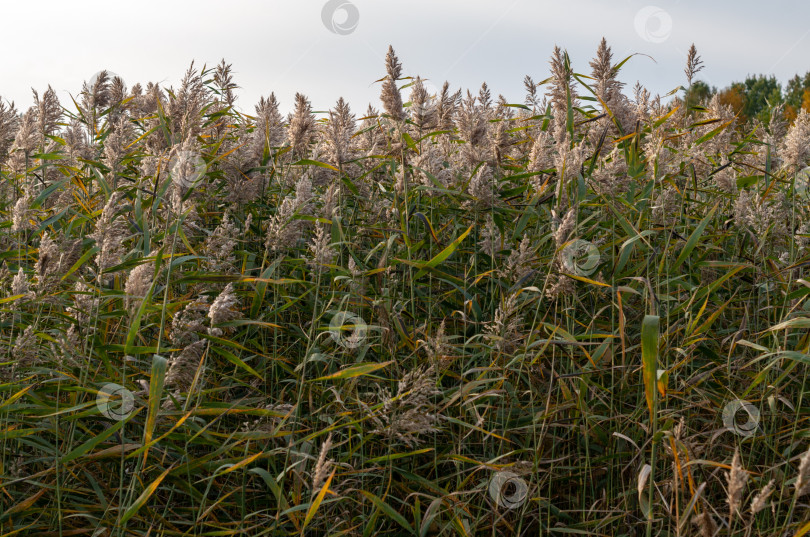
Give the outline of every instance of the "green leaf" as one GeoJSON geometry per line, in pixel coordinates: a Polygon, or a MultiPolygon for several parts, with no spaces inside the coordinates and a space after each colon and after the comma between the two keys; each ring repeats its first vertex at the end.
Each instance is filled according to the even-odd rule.
{"type": "Polygon", "coordinates": [[[417,217],[425,224],[429,231],[431,236],[436,243],[436,244],[440,244],[440,242],[431,223],[427,217],[421,212],[417,212],[413,215],[417,217]]]}
{"type": "Polygon", "coordinates": [[[683,534],[686,525],[692,517],[691,518],[692,511],[703,492],[707,484],[704,481],[696,490],[686,507],[683,509],[678,527],[678,533],[683,534]]]}
{"type": "Polygon", "coordinates": [[[121,524],[125,524],[130,519],[139,511],[157,489],[160,484],[174,467],[170,467],[165,470],[151,483],[147,487],[135,501],[126,511],[121,518],[121,524]]]}
{"type": "Polygon", "coordinates": [[[418,279],[426,273],[426,269],[435,267],[445,261],[458,247],[464,239],[470,233],[474,226],[473,224],[447,247],[425,264],[421,270],[414,276],[414,280],[418,279]]]}
{"type": "Polygon", "coordinates": [[[641,337],[643,372],[643,378],[645,390],[646,401],[650,412],[651,422],[655,420],[656,398],[656,379],[658,364],[659,328],[660,317],[655,315],[646,315],[642,322],[641,337]]]}
{"type": "Polygon", "coordinates": [[[32,158],[46,160],[60,160],[64,158],[64,155],[60,153],[36,153],[30,156],[32,158]]]}
{"type": "Polygon", "coordinates": [[[39,207],[45,199],[46,199],[56,190],[64,185],[70,181],[66,179],[52,184],[43,190],[35,199],[31,204],[30,207],[33,208],[39,207]]]}
{"type": "Polygon", "coordinates": [[[361,490],[360,492],[364,495],[381,511],[388,517],[396,522],[407,531],[412,534],[414,531],[412,527],[404,517],[397,512],[392,507],[377,496],[368,491],[361,490]]]}
{"type": "Polygon", "coordinates": [[[752,175],[750,176],[738,177],[736,180],[736,184],[738,188],[745,188],[754,185],[759,180],[765,176],[759,175],[752,175]]]}
{"type": "Polygon", "coordinates": [[[725,123],[714,129],[700,138],[694,142],[694,145],[699,145],[711,139],[716,136],[732,123],[735,120],[732,120],[725,123]]]}
{"type": "Polygon", "coordinates": [[[70,275],[83,265],[89,258],[100,250],[99,246],[95,246],[83,254],[79,260],[61,277],[61,281],[63,281],[70,275]]]}
{"type": "Polygon", "coordinates": [[[230,362],[238,367],[243,369],[254,376],[261,380],[264,380],[264,377],[238,357],[229,351],[215,346],[212,347],[212,349],[218,354],[226,358],[230,362]]]}
{"type": "MultiPolygon", "coordinates": [[[[289,511],[289,504],[284,495],[283,492],[274,478],[264,469],[258,467],[248,470],[248,472],[259,476],[262,478],[275,497],[282,510],[289,511]]],[[[299,527],[298,520],[294,515],[296,513],[288,513],[290,519],[294,524],[297,530],[299,527]]]]}
{"type": "Polygon", "coordinates": [[[398,453],[387,455],[382,456],[367,460],[366,462],[369,463],[387,462],[389,461],[430,452],[434,450],[434,448],[424,448],[419,450],[403,453],[398,453]]]}
{"type": "Polygon", "coordinates": [[[261,307],[263,303],[270,277],[281,262],[283,258],[279,257],[271,265],[266,268],[259,278],[254,281],[257,281],[256,290],[254,294],[250,312],[251,312],[251,318],[257,318],[261,307]]]}
{"type": "Polygon", "coordinates": [[[672,267],[673,271],[678,269],[683,263],[698,243],[706,227],[713,216],[715,211],[719,205],[719,200],[694,230],[688,239],[684,247],[672,267]]]}
{"type": "Polygon", "coordinates": [[[810,318],[804,317],[797,317],[780,323],[768,329],[768,331],[776,331],[788,328],[810,328],[810,318]]]}
{"type": "MultiPolygon", "coordinates": [[[[144,439],[143,444],[146,445],[150,443],[155,429],[156,421],[160,408],[162,395],[167,367],[167,360],[163,357],[156,354],[153,357],[151,374],[150,378],[148,410],[146,422],[144,428],[144,439]]],[[[144,462],[146,460],[148,453],[148,448],[144,453],[144,462]]]]}
{"type": "Polygon", "coordinates": [[[314,379],[314,381],[343,379],[352,378],[365,375],[386,367],[391,364],[393,360],[382,363],[369,363],[359,364],[352,366],[330,375],[314,379]]]}
{"type": "Polygon", "coordinates": [[[413,151],[418,153],[418,148],[416,144],[412,138],[407,132],[403,132],[402,136],[405,141],[407,146],[413,150],[413,151]]]}
{"type": "Polygon", "coordinates": [[[60,459],[63,464],[71,461],[87,453],[99,444],[117,432],[131,419],[141,411],[141,408],[139,408],[125,419],[119,421],[111,427],[105,430],[96,436],[92,436],[89,440],[80,445],[60,459]]]}
{"type": "Polygon", "coordinates": [[[345,175],[341,175],[341,180],[348,189],[355,195],[359,195],[359,191],[358,189],[353,183],[350,178],[345,175]]]}
{"type": "Polygon", "coordinates": [[[312,165],[317,166],[339,172],[339,169],[329,164],[324,162],[307,159],[302,159],[292,164],[295,165],[312,165]]]}
{"type": "Polygon", "coordinates": [[[0,402],[0,409],[10,405],[14,402],[19,399],[29,391],[33,389],[35,385],[29,385],[16,393],[4,401],[0,402]]]}

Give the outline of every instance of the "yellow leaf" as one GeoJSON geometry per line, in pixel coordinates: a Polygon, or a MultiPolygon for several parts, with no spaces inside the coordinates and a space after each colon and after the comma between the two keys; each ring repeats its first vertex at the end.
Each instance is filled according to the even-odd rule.
{"type": "Polygon", "coordinates": [[[314,516],[318,508],[322,502],[325,495],[328,490],[330,484],[336,471],[335,467],[316,497],[309,509],[305,519],[302,527],[302,531],[308,524],[314,516]]]}
{"type": "Polygon", "coordinates": [[[168,468],[149,485],[128,509],[121,518],[121,524],[124,524],[138,512],[157,489],[160,484],[163,480],[173,468],[173,466],[168,468]]]}
{"type": "Polygon", "coordinates": [[[605,287],[611,287],[609,284],[597,281],[577,275],[565,273],[562,273],[570,278],[594,285],[605,287]]]}

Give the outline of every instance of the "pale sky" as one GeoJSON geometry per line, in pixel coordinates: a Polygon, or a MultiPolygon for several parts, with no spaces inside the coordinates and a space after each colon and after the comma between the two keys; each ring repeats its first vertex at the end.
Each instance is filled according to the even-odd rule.
{"type": "Polygon", "coordinates": [[[549,76],[548,61],[555,44],[568,50],[576,72],[590,73],[589,63],[603,35],[613,49],[615,61],[638,52],[621,70],[620,77],[630,89],[638,79],[653,93],[666,93],[685,82],[683,71],[688,48],[693,41],[706,66],[697,78],[720,88],[749,74],[774,74],[783,85],[792,75],[810,70],[810,1],[773,2],[770,7],[757,0],[714,1],[582,0],[559,1],[509,0],[490,2],[479,0],[284,0],[176,0],[125,2],[114,0],[28,0],[0,3],[5,24],[0,35],[0,95],[23,109],[32,104],[31,86],[41,92],[51,83],[65,106],[72,108],[69,94],[78,95],[82,83],[104,68],[121,76],[128,85],[153,81],[176,86],[192,60],[199,66],[217,64],[223,57],[234,68],[239,108],[250,114],[259,97],[274,92],[287,112],[298,90],[309,97],[315,110],[327,110],[342,95],[360,116],[370,101],[379,108],[379,79],[385,75],[384,58],[389,43],[394,46],[407,75],[420,75],[439,87],[448,79],[452,87],[477,90],[485,80],[495,96],[502,93],[510,102],[524,102],[523,77],[528,74],[538,82],[549,76]]]}

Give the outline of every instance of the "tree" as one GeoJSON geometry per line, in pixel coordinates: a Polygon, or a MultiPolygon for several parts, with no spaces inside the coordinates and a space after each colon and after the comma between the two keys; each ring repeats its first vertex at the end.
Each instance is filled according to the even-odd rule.
{"type": "Polygon", "coordinates": [[[774,106],[782,102],[782,95],[781,86],[774,76],[767,77],[763,75],[747,77],[744,83],[745,104],[741,110],[746,119],[750,119],[757,118],[766,123],[770,116],[770,109],[774,106]]]}
{"type": "Polygon", "coordinates": [[[808,72],[801,78],[797,73],[787,84],[785,92],[785,100],[786,104],[792,106],[797,110],[801,107],[805,90],[810,88],[810,72],[808,72]]]}
{"type": "Polygon", "coordinates": [[[745,85],[741,83],[737,82],[717,93],[719,102],[723,105],[731,106],[734,113],[739,115],[738,124],[744,124],[749,118],[744,111],[748,103],[745,90],[745,85]]]}
{"type": "Polygon", "coordinates": [[[697,80],[690,87],[685,89],[684,100],[688,108],[696,106],[707,101],[717,92],[716,88],[711,87],[703,81],[697,80]]]}

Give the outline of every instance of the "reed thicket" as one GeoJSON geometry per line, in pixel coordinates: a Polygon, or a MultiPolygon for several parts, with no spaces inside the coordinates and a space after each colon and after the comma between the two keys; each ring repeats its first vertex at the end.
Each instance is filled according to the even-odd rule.
{"type": "MultiPolygon", "coordinates": [[[[6,102],[0,105],[0,288],[0,535],[643,535],[800,535],[808,531],[810,304],[810,217],[806,168],[810,154],[810,115],[803,111],[789,125],[778,107],[767,124],[743,123],[717,99],[695,104],[652,95],[639,83],[630,92],[618,78],[621,65],[603,40],[589,73],[575,73],[564,50],[553,50],[550,78],[538,83],[526,76],[526,102],[510,104],[483,85],[477,93],[444,86],[434,94],[388,50],[380,106],[358,114],[342,98],[326,113],[316,113],[305,95],[299,93],[287,118],[272,93],[249,115],[238,111],[230,65],[188,70],[178,88],[132,85],[102,72],[65,107],[50,87],[22,114],[6,102]]],[[[686,90],[703,68],[694,47],[687,60],[686,90]]]]}

